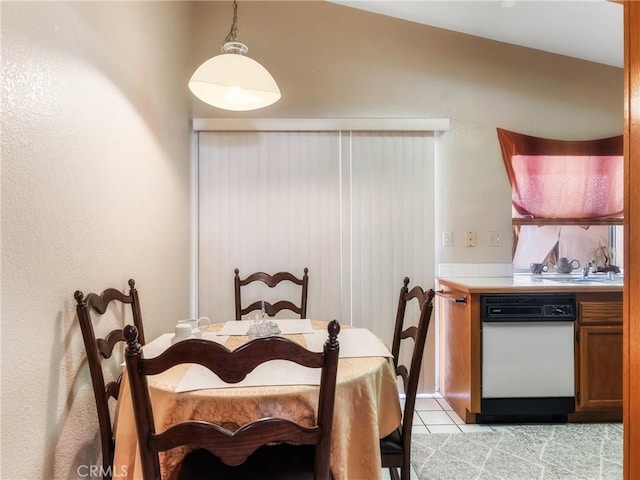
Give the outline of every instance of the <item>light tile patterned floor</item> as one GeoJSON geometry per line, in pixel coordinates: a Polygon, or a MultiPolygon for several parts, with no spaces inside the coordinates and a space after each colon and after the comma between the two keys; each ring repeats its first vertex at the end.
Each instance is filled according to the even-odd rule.
{"type": "Polygon", "coordinates": [[[444,398],[438,393],[433,394],[423,395],[416,400],[415,413],[413,423],[414,427],[413,429],[414,433],[451,433],[492,431],[492,427],[488,425],[465,425],[463,419],[458,416],[444,398]]]}

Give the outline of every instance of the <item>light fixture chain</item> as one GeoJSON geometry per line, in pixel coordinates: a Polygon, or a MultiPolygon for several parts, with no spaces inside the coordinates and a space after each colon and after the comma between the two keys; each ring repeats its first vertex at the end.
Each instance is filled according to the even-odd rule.
{"type": "Polygon", "coordinates": [[[235,42],[238,33],[237,20],[237,10],[238,8],[236,0],[233,0],[233,16],[232,25],[229,33],[225,39],[223,44],[230,42],[235,42]]]}
{"type": "Polygon", "coordinates": [[[245,111],[254,110],[271,105],[280,99],[281,93],[277,84],[269,72],[258,62],[246,56],[248,50],[247,46],[237,40],[238,26],[237,0],[233,0],[233,20],[231,28],[222,47],[222,54],[210,58],[198,67],[189,81],[189,89],[200,100],[214,107],[232,111],[245,111]]]}

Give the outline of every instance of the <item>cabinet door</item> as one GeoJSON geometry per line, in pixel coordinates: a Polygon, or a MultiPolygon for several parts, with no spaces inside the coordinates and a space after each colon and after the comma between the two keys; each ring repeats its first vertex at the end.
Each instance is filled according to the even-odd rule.
{"type": "Polygon", "coordinates": [[[439,296],[439,310],[440,322],[439,326],[440,342],[440,388],[441,392],[459,416],[468,422],[473,422],[475,417],[471,412],[479,412],[480,403],[479,394],[480,357],[479,342],[476,338],[478,329],[473,320],[472,312],[480,307],[475,305],[474,298],[467,293],[446,289],[439,296]]]}
{"type": "Polygon", "coordinates": [[[601,325],[597,326],[588,325],[580,327],[579,332],[579,387],[577,409],[622,409],[622,326],[601,325]]]}

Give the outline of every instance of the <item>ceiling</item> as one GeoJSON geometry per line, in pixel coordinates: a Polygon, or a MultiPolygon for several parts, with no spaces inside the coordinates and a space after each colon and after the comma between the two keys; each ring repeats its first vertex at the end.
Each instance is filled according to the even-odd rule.
{"type": "Polygon", "coordinates": [[[415,0],[411,1],[395,0],[360,0],[342,1],[338,0],[332,2],[380,14],[499,41],[618,67],[623,67],[623,8],[621,4],[603,0],[477,0],[473,1],[455,0],[415,0]]]}

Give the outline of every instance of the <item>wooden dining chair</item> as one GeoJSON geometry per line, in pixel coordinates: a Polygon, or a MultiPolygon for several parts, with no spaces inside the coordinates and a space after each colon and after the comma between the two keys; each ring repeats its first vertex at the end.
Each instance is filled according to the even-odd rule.
{"type": "Polygon", "coordinates": [[[300,480],[308,478],[327,480],[331,478],[330,455],[339,347],[338,336],[340,325],[334,320],[328,324],[328,337],[322,352],[312,352],[292,340],[277,336],[254,339],[232,351],[217,343],[201,339],[190,339],[174,344],[156,358],[144,359],[135,326],[128,325],[124,330],[127,345],[125,356],[137,430],[143,476],[145,480],[161,480],[159,453],[180,446],[185,446],[194,451],[185,457],[177,477],[184,480],[213,479],[271,479],[282,478],[300,480]],[[227,383],[238,383],[259,365],[270,360],[285,360],[311,368],[321,369],[317,416],[313,426],[304,426],[288,419],[275,416],[258,419],[244,425],[234,432],[202,419],[173,424],[162,432],[156,434],[152,406],[146,376],[159,374],[176,365],[183,364],[199,364],[209,369],[227,383]],[[300,457],[309,461],[301,462],[300,457]]]}
{"type": "Polygon", "coordinates": [[[102,337],[96,336],[94,325],[97,321],[96,317],[104,315],[110,305],[122,306],[130,305],[133,321],[138,330],[140,343],[144,345],[144,332],[138,292],[135,286],[135,281],[131,278],[128,282],[129,290],[128,296],[116,288],[108,288],[100,294],[90,293],[85,296],[81,290],[75,290],[76,309],[85,347],[94,393],[97,410],[102,452],[103,478],[110,479],[115,446],[112,426],[113,420],[110,413],[109,404],[110,399],[118,400],[121,378],[121,374],[114,380],[105,383],[105,372],[103,368],[103,360],[110,358],[116,345],[124,340],[122,329],[112,330],[102,337]]]}
{"type": "Polygon", "coordinates": [[[264,303],[265,313],[271,317],[283,310],[289,310],[297,314],[302,318],[307,318],[308,268],[304,268],[304,272],[302,278],[295,277],[292,273],[286,272],[280,272],[272,275],[262,272],[254,273],[242,280],[239,275],[239,269],[236,268],[234,281],[235,289],[235,310],[236,320],[241,320],[242,316],[254,311],[261,310],[264,303]],[[273,304],[262,300],[258,300],[243,308],[241,298],[241,288],[255,282],[261,282],[272,288],[285,281],[291,282],[301,287],[301,292],[300,303],[297,305],[288,300],[280,300],[273,304]]]}
{"type": "Polygon", "coordinates": [[[426,292],[419,286],[415,286],[409,291],[408,286],[410,279],[405,276],[400,293],[393,337],[392,352],[396,374],[402,378],[406,397],[401,425],[392,433],[380,441],[382,468],[388,468],[392,480],[409,480],[410,472],[411,436],[416,397],[427,333],[433,310],[433,300],[435,293],[432,288],[426,292]],[[407,303],[413,300],[417,301],[419,305],[419,317],[417,325],[410,325],[406,313],[407,303]],[[409,368],[400,362],[400,356],[401,344],[412,344],[409,368]]]}

